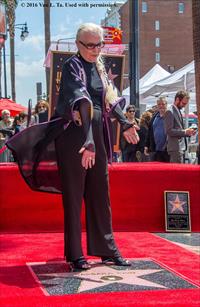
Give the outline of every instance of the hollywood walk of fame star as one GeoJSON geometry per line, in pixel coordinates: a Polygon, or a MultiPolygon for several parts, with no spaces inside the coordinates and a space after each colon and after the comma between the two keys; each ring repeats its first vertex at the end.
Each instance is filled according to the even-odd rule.
{"type": "Polygon", "coordinates": [[[170,213],[174,213],[176,211],[183,213],[184,213],[183,205],[187,203],[185,201],[181,201],[179,198],[178,194],[176,194],[176,197],[174,201],[169,201],[169,202],[172,206],[172,208],[170,212],[170,213]]]}
{"type": "Polygon", "coordinates": [[[119,76],[116,74],[112,74],[112,71],[110,67],[107,74],[108,74],[109,81],[110,80],[112,81],[117,77],[119,76]]]}
{"type": "Polygon", "coordinates": [[[96,266],[86,271],[76,272],[55,273],[37,274],[43,276],[55,278],[67,278],[65,279],[75,278],[82,281],[81,282],[77,292],[79,293],[87,291],[116,283],[124,284],[129,285],[134,285],[166,289],[166,287],[160,284],[143,279],[147,275],[163,271],[162,269],[142,269],[117,270],[111,267],[103,266],[96,266]]]}

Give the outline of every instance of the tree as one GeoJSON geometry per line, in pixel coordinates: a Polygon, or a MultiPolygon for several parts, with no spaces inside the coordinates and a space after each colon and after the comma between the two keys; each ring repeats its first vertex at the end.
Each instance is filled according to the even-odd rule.
{"type": "Polygon", "coordinates": [[[5,4],[3,0],[0,0],[0,99],[2,96],[2,86],[1,82],[2,78],[2,51],[4,47],[5,41],[6,25],[5,16],[4,14],[5,4]]]}
{"type": "MultiPolygon", "coordinates": [[[[198,122],[198,127],[200,127],[200,1],[198,0],[192,0],[192,8],[193,28],[193,47],[194,53],[195,71],[195,75],[196,93],[196,102],[197,106],[198,122]]],[[[198,146],[198,160],[200,164],[200,134],[199,132],[198,141],[199,145],[198,146]]]]}
{"type": "MultiPolygon", "coordinates": [[[[47,54],[50,46],[50,0],[44,0],[44,19],[45,37],[45,58],[47,54]]],[[[46,91],[47,99],[49,96],[49,89],[50,77],[50,73],[49,68],[46,67],[45,69],[46,73],[46,91]]]]}
{"type": "MultiPolygon", "coordinates": [[[[2,96],[2,82],[1,84],[2,76],[2,51],[4,47],[5,41],[5,37],[0,37],[0,99],[2,96]]],[[[4,93],[5,95],[6,97],[6,93],[4,93]]],[[[5,53],[5,48],[4,51],[5,53]]]]}
{"type": "Polygon", "coordinates": [[[10,69],[11,87],[11,92],[12,100],[14,101],[16,100],[15,81],[15,40],[14,42],[15,34],[15,11],[17,4],[17,0],[4,0],[4,2],[6,6],[6,11],[8,23],[10,40],[10,69]]]}

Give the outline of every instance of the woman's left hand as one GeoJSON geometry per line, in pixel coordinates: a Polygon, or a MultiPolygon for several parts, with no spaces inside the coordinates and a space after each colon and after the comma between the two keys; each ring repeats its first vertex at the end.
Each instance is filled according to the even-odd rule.
{"type": "Polygon", "coordinates": [[[81,155],[82,153],[82,166],[87,170],[88,168],[92,168],[93,165],[94,167],[95,161],[95,152],[88,150],[84,147],[82,147],[79,152],[81,155]]]}
{"type": "Polygon", "coordinates": [[[123,135],[125,139],[128,143],[137,144],[139,141],[139,137],[137,133],[136,129],[139,130],[139,127],[134,126],[130,128],[123,132],[123,135]]]}

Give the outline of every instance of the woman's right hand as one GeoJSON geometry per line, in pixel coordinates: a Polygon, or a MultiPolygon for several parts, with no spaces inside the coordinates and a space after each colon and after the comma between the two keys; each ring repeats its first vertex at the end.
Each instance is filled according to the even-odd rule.
{"type": "Polygon", "coordinates": [[[82,166],[87,170],[88,168],[92,168],[94,166],[95,162],[95,152],[88,150],[84,147],[82,147],[79,152],[81,155],[82,153],[82,166]]]}
{"type": "Polygon", "coordinates": [[[138,135],[136,130],[139,130],[139,127],[134,125],[134,126],[128,129],[123,132],[123,135],[126,141],[131,144],[137,144],[139,141],[139,135],[138,135]]]}

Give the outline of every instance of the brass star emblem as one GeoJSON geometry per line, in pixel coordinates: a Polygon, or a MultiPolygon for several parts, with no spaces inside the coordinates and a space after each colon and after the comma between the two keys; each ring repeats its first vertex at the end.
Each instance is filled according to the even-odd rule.
{"type": "Polygon", "coordinates": [[[181,201],[179,198],[178,194],[177,193],[174,201],[169,201],[169,202],[172,206],[171,212],[169,213],[179,212],[184,213],[183,205],[187,203],[185,201],[181,201]]]}

